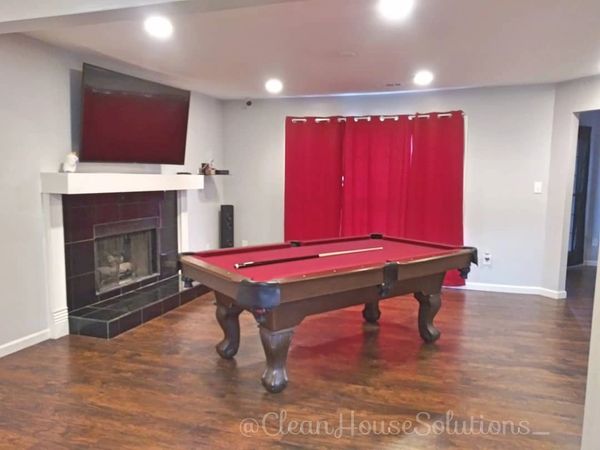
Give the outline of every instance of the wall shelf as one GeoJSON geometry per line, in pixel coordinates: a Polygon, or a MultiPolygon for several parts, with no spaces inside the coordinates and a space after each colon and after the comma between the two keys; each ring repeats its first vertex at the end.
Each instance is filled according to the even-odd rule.
{"type": "Polygon", "coordinates": [[[150,174],[99,173],[98,173],[41,173],[41,193],[66,195],[73,194],[85,194],[131,192],[200,190],[204,188],[204,175],[150,174]]]}

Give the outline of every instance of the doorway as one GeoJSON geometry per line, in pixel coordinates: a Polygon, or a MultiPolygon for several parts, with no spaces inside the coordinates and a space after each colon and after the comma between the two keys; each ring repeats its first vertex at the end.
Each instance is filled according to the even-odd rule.
{"type": "Polygon", "coordinates": [[[600,110],[583,112],[579,114],[579,123],[573,191],[568,249],[567,273],[566,282],[567,296],[572,299],[576,298],[588,302],[593,301],[600,232],[600,110]]]}
{"type": "Polygon", "coordinates": [[[586,216],[589,179],[589,173],[591,146],[592,127],[589,126],[579,125],[576,161],[571,216],[571,222],[569,238],[568,267],[584,264],[586,216]]]}

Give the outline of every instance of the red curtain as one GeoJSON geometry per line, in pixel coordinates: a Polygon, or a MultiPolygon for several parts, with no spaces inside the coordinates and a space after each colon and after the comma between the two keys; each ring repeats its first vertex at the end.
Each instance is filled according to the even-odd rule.
{"type": "MultiPolygon", "coordinates": [[[[463,245],[463,176],[464,154],[464,123],[462,111],[439,114],[434,113],[415,117],[412,122],[412,152],[408,183],[407,207],[405,217],[406,223],[405,236],[409,238],[455,245],[463,245]]],[[[445,280],[445,285],[464,285],[464,280],[454,271],[448,274],[445,280]]]]}
{"type": "Polygon", "coordinates": [[[403,236],[405,232],[405,222],[406,198],[408,182],[408,172],[410,161],[410,122],[407,115],[394,118],[388,118],[382,121],[378,116],[367,118],[347,118],[343,143],[343,167],[344,181],[342,207],[342,235],[349,236],[379,232],[395,236],[403,236]]]}
{"type": "Polygon", "coordinates": [[[319,119],[313,117],[298,119],[287,117],[286,122],[284,236],[286,240],[338,237],[340,233],[342,159],[342,143],[344,123],[336,117],[319,119]]]}
{"type": "MultiPolygon", "coordinates": [[[[413,117],[401,116],[384,120],[375,115],[369,119],[348,117],[345,123],[337,118],[320,121],[314,118],[306,118],[301,121],[288,118],[286,124],[285,240],[322,238],[357,235],[379,232],[390,235],[463,246],[463,194],[464,124],[462,111],[447,113],[434,113],[413,117]]],[[[445,279],[445,285],[462,285],[465,281],[452,271],[445,279]]]]}

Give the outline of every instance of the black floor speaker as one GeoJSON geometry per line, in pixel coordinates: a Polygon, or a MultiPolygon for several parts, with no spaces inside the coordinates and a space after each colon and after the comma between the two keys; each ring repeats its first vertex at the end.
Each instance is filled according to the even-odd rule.
{"type": "Polygon", "coordinates": [[[234,209],[233,205],[221,205],[220,212],[220,247],[225,248],[234,247],[234,209]]]}

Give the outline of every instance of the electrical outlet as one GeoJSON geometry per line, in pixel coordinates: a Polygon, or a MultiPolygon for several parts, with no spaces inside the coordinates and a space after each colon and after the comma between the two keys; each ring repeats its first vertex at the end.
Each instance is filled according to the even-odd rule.
{"type": "Polygon", "coordinates": [[[596,237],[592,239],[592,246],[594,247],[598,247],[599,243],[599,241],[598,237],[596,237]]]}
{"type": "Polygon", "coordinates": [[[249,245],[247,240],[242,240],[242,247],[247,247],[249,245]]]}
{"type": "Polygon", "coordinates": [[[211,248],[211,247],[210,243],[206,243],[205,245],[205,249],[208,250],[212,249],[211,248]]]}
{"type": "Polygon", "coordinates": [[[492,255],[490,252],[486,252],[483,254],[482,261],[482,265],[491,266],[492,264],[492,255]]]}

